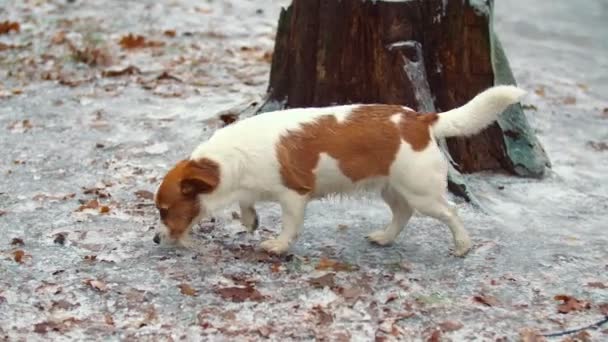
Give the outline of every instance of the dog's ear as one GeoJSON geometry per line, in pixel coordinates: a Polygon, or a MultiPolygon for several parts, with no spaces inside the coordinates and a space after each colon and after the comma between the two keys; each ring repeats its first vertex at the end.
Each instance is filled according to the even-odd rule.
{"type": "Polygon", "coordinates": [[[188,160],[184,168],[184,176],[180,183],[181,193],[185,196],[192,197],[202,193],[209,193],[216,189],[219,184],[219,165],[215,162],[206,158],[196,160],[188,160]]]}

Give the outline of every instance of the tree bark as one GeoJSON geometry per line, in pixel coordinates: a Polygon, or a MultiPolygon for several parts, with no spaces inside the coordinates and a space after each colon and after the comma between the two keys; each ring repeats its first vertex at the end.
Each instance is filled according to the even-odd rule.
{"type": "MultiPolygon", "coordinates": [[[[281,12],[273,57],[268,93],[269,99],[262,111],[291,107],[306,107],[353,103],[380,103],[405,105],[424,112],[444,111],[463,105],[481,91],[497,83],[514,83],[506,58],[492,29],[492,1],[476,0],[414,0],[410,1],[312,0],[293,0],[292,4],[281,12]]],[[[516,105],[509,109],[500,120],[476,136],[468,138],[451,138],[442,144],[451,157],[450,189],[466,197],[466,185],[457,171],[467,173],[485,170],[502,170],[514,175],[541,177],[549,163],[547,157],[528,124],[520,106],[516,105]]]]}

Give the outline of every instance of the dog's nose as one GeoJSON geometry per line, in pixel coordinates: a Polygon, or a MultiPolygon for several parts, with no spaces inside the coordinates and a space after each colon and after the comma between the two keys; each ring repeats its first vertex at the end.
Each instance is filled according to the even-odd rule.
{"type": "Polygon", "coordinates": [[[158,232],[157,235],[156,233],[153,239],[153,242],[157,244],[160,244],[160,236],[158,232]]]}

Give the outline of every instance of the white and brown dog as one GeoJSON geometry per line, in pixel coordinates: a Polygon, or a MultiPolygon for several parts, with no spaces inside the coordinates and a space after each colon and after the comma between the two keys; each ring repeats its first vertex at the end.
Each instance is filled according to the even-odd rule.
{"type": "Polygon", "coordinates": [[[494,121],[500,113],[523,96],[525,91],[513,86],[496,86],[481,93],[464,106],[439,114],[419,114],[406,107],[394,105],[350,105],[320,108],[291,109],[261,114],[220,129],[207,141],[198,146],[189,159],[181,161],[168,172],[156,192],[155,201],[160,214],[162,225],[154,238],[155,242],[183,243],[193,225],[213,211],[237,202],[240,206],[242,225],[253,231],[259,222],[253,204],[258,201],[277,201],[282,209],[282,232],[274,239],[264,241],[260,247],[272,253],[284,253],[297,237],[302,227],[306,205],[312,199],[331,194],[343,194],[358,190],[379,190],[393,213],[392,221],[382,230],[371,232],[368,239],[383,246],[392,243],[403,229],[415,210],[439,220],[450,228],[455,244],[455,255],[464,256],[471,247],[471,241],[461,221],[445,199],[448,165],[436,142],[437,138],[472,135],[477,133],[494,121]]]}

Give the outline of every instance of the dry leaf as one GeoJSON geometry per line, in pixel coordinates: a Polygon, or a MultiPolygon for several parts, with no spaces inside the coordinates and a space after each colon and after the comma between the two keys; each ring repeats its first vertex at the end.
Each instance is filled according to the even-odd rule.
{"type": "Polygon", "coordinates": [[[604,142],[600,142],[588,141],[587,144],[589,146],[593,149],[597,151],[601,151],[602,152],[608,150],[608,143],[604,142]]]}
{"type": "Polygon", "coordinates": [[[157,41],[146,40],[146,38],[140,35],[127,34],[127,36],[123,36],[119,43],[123,49],[133,49],[149,47],[157,47],[165,45],[163,42],[157,41]]]}
{"type": "Polygon", "coordinates": [[[319,262],[316,267],[317,270],[324,270],[345,271],[353,271],[354,269],[355,268],[351,265],[323,257],[319,261],[319,262]]]}
{"type": "Polygon", "coordinates": [[[11,241],[11,245],[15,246],[19,245],[17,246],[24,246],[24,242],[23,239],[19,238],[13,238],[11,241]]]}
{"type": "Polygon", "coordinates": [[[162,33],[166,36],[172,38],[176,36],[176,30],[166,30],[162,33]]]}
{"type": "Polygon", "coordinates": [[[104,205],[99,208],[99,212],[102,214],[106,214],[110,212],[110,208],[109,207],[104,205]]]}
{"type": "Polygon", "coordinates": [[[6,34],[12,31],[17,32],[21,31],[20,30],[20,24],[17,22],[3,21],[5,22],[0,22],[0,34],[6,34]]]}
{"type": "Polygon", "coordinates": [[[434,330],[430,337],[427,340],[427,342],[441,342],[441,331],[439,330],[434,330]]]}
{"type": "Polygon", "coordinates": [[[53,241],[56,244],[64,245],[66,239],[65,234],[61,233],[57,233],[53,241]]]}
{"type": "Polygon", "coordinates": [[[315,288],[322,288],[326,287],[331,288],[335,287],[335,275],[332,273],[328,273],[324,275],[316,278],[309,279],[308,282],[311,285],[315,288]]]}
{"type": "Polygon", "coordinates": [[[462,322],[448,320],[441,323],[439,323],[439,328],[444,332],[449,332],[458,330],[462,328],[463,326],[462,322]]]}
{"type": "Polygon", "coordinates": [[[145,190],[139,190],[135,192],[136,197],[140,198],[141,199],[152,200],[154,199],[154,195],[152,192],[145,190]]]}
{"type": "Polygon", "coordinates": [[[105,70],[102,72],[102,76],[105,77],[116,77],[126,75],[137,75],[141,73],[141,70],[134,66],[130,65],[122,69],[114,70],[116,69],[105,70]]]}
{"type": "Polygon", "coordinates": [[[219,117],[222,122],[223,122],[224,126],[226,126],[231,124],[238,120],[238,114],[234,113],[224,113],[226,114],[221,114],[219,117]]]}
{"type": "Polygon", "coordinates": [[[546,340],[539,332],[533,329],[529,328],[525,328],[521,330],[520,330],[519,334],[522,342],[545,342],[546,340]]]}
{"type": "Polygon", "coordinates": [[[589,287],[601,289],[607,289],[608,287],[608,286],[601,282],[590,282],[586,285],[589,287]]]}
{"type": "Polygon", "coordinates": [[[244,287],[229,287],[216,289],[216,293],[217,293],[225,300],[229,300],[233,302],[258,301],[264,300],[264,296],[257,290],[253,286],[249,285],[244,287]]]}
{"type": "Polygon", "coordinates": [[[188,296],[198,296],[197,291],[188,284],[184,283],[181,284],[177,286],[179,287],[181,293],[188,296]]]}
{"type": "Polygon", "coordinates": [[[98,209],[99,207],[99,202],[95,199],[89,201],[85,204],[80,206],[77,210],[78,211],[83,211],[87,209],[98,209]]]}
{"type": "Polygon", "coordinates": [[[84,281],[84,283],[93,289],[99,292],[107,292],[108,289],[107,284],[102,281],[98,280],[90,279],[88,279],[84,281]]]}
{"type": "Polygon", "coordinates": [[[23,259],[25,255],[25,252],[22,250],[17,250],[13,252],[13,258],[15,262],[19,263],[23,263],[24,261],[23,259]]]}
{"type": "Polygon", "coordinates": [[[479,295],[473,297],[474,301],[491,307],[493,306],[497,306],[499,303],[497,299],[495,297],[487,295],[479,295]]]}
{"type": "Polygon", "coordinates": [[[571,296],[565,295],[558,295],[553,298],[564,303],[558,305],[558,312],[563,314],[567,314],[573,311],[580,311],[590,309],[591,306],[589,302],[579,300],[571,296]]]}
{"type": "Polygon", "coordinates": [[[576,97],[572,96],[568,96],[563,99],[563,104],[568,105],[572,105],[576,104],[577,100],[576,97]]]}
{"type": "Polygon", "coordinates": [[[608,317],[608,303],[603,303],[598,305],[600,311],[603,315],[608,317]]]}

